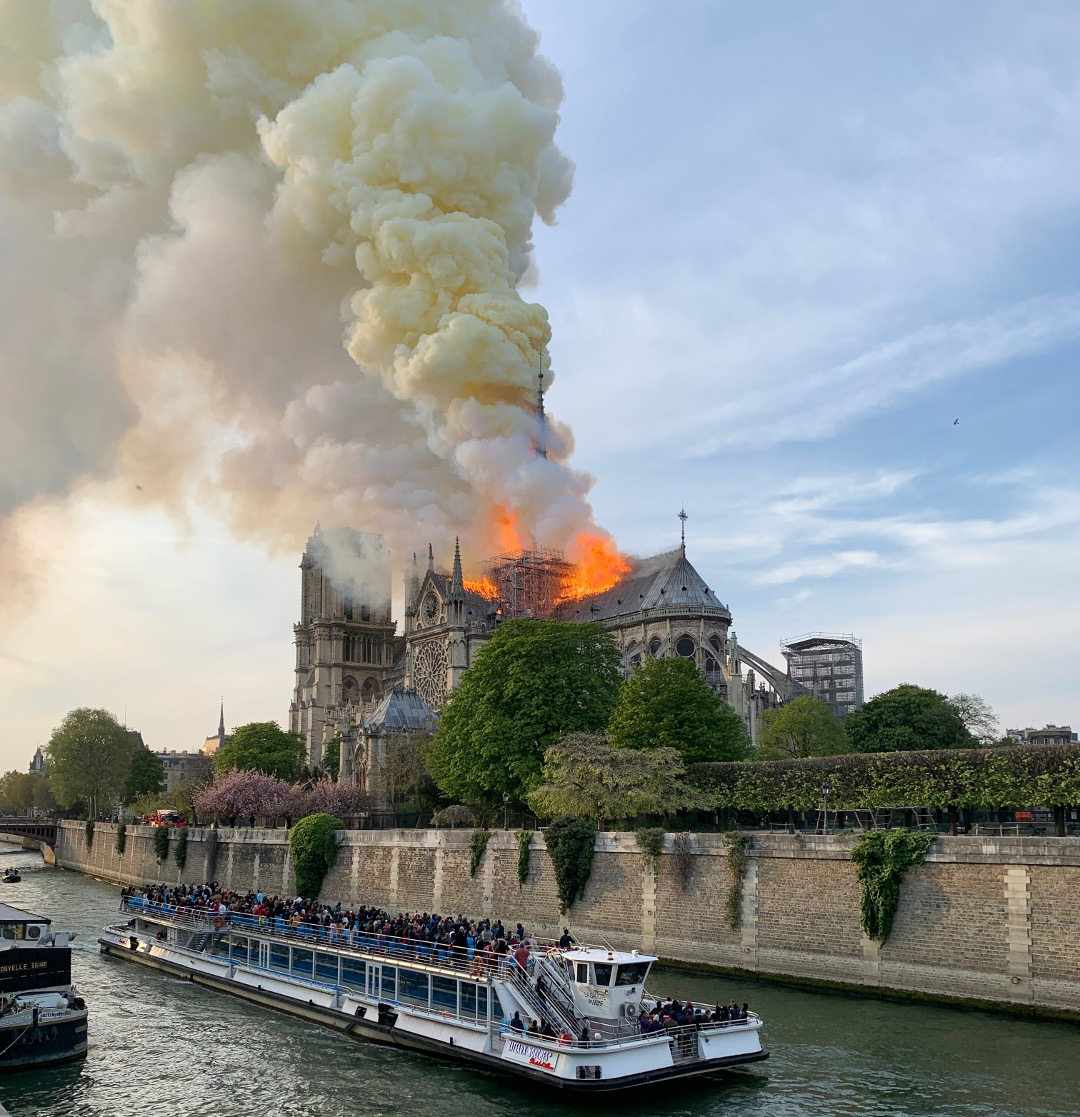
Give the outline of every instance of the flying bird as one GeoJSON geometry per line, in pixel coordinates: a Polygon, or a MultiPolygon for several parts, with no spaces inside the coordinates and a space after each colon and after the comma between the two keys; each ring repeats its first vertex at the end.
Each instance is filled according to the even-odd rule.
{"type": "Polygon", "coordinates": [[[959,423],[959,418],[955,418],[957,419],[954,419],[954,424],[952,425],[958,425],[959,423]]]}

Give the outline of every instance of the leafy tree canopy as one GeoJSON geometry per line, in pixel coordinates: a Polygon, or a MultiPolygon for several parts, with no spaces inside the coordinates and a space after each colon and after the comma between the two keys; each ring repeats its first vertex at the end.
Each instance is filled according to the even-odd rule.
{"type": "Polygon", "coordinates": [[[337,781],[340,765],[340,754],[341,740],[340,736],[335,736],[325,743],[322,765],[333,780],[337,781]]]}
{"type": "Polygon", "coordinates": [[[288,782],[295,780],[306,754],[301,735],[282,730],[276,722],[249,723],[236,729],[230,739],[213,756],[214,773],[222,777],[234,768],[241,771],[255,770],[288,782]]]}
{"type": "Polygon", "coordinates": [[[766,709],[762,714],[757,754],[761,760],[785,760],[847,753],[849,748],[843,724],[836,719],[828,705],[819,699],[804,695],[795,698],[779,708],[766,709]]]}
{"type": "Polygon", "coordinates": [[[84,800],[90,810],[108,810],[123,791],[135,746],[129,733],[108,711],[101,709],[79,708],[70,712],[53,733],[45,750],[50,784],[59,804],[66,809],[84,800]]]}
{"type": "Polygon", "coordinates": [[[623,683],[608,729],[609,742],[615,747],[638,749],[673,748],[680,752],[687,763],[742,760],[747,754],[748,744],[746,730],[741,718],[708,684],[691,660],[680,657],[650,659],[623,683]]]}
{"type": "Polygon", "coordinates": [[[685,780],[685,768],[681,755],[673,747],[642,750],[613,748],[603,735],[578,733],[570,735],[547,750],[543,769],[544,783],[528,796],[529,805],[543,816],[570,815],[597,820],[629,818],[644,814],[668,813],[692,805],[694,795],[685,780]]]}
{"type": "Polygon", "coordinates": [[[945,695],[933,690],[909,684],[903,684],[872,698],[860,709],[849,714],[845,721],[845,727],[852,752],[882,752],[960,748],[973,748],[977,743],[968,730],[956,709],[945,695]]]}
{"type": "MultiPolygon", "coordinates": [[[[978,694],[958,693],[949,698],[949,704],[954,708],[968,732],[984,747],[989,747],[1002,742],[999,726],[999,719],[990,705],[978,694]]],[[[1006,738],[1004,743],[1011,743],[1011,739],[1006,738]]]]}
{"type": "Polygon", "coordinates": [[[141,796],[162,794],[165,790],[166,783],[161,759],[148,749],[136,747],[133,753],[123,795],[124,804],[130,804],[141,796]]]}
{"type": "Polygon", "coordinates": [[[608,722],[618,694],[620,655],[613,637],[598,624],[513,619],[503,623],[481,649],[442,713],[436,737],[427,751],[427,766],[443,793],[488,811],[500,805],[505,791],[519,803],[540,784],[543,756],[548,747],[570,732],[601,732],[608,722]]]}
{"type": "Polygon", "coordinates": [[[50,809],[57,804],[45,773],[37,772],[21,772],[13,769],[0,777],[0,810],[28,811],[32,808],[50,809]]]}

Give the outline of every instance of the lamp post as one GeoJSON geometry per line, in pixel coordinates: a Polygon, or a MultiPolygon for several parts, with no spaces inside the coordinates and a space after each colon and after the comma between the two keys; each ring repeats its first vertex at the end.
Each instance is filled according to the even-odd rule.
{"type": "Polygon", "coordinates": [[[504,830],[509,831],[509,808],[510,796],[508,792],[504,792],[502,797],[504,806],[504,830]]]}
{"type": "Polygon", "coordinates": [[[822,831],[825,835],[828,831],[828,798],[830,787],[827,778],[822,784],[822,788],[824,807],[824,814],[822,831]]]}

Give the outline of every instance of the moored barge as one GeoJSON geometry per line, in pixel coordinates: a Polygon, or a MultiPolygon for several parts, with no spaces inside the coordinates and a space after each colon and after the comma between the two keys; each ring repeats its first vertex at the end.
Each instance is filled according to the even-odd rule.
{"type": "Polygon", "coordinates": [[[607,1091],[708,1073],[768,1058],[760,1040],[761,1021],[753,1012],[738,1020],[700,1022],[642,1034],[639,1020],[654,956],[585,946],[562,951],[553,945],[530,951],[526,966],[508,957],[495,966],[449,948],[416,947],[379,935],[352,932],[345,936],[289,925],[284,920],[231,913],[226,916],[156,904],[136,897],[121,903],[127,923],[105,929],[99,937],[101,951],[334,1028],[355,1038],[392,1044],[573,1090],[607,1091]],[[554,1036],[520,1029],[520,1023],[547,1021],[554,1036]]]}

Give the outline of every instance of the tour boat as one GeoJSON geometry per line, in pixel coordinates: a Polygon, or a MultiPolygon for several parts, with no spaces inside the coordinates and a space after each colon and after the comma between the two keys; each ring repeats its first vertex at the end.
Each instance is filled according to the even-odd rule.
{"type": "Polygon", "coordinates": [[[17,869],[11,868],[6,870],[2,879],[4,883],[21,883],[21,876],[17,869]]]}
{"type": "Polygon", "coordinates": [[[569,1089],[616,1090],[657,1081],[699,1075],[768,1058],[760,1040],[761,1019],[753,1012],[741,1019],[673,1027],[642,1034],[638,1018],[643,1002],[653,1006],[644,985],[656,957],[592,946],[561,950],[553,945],[531,951],[526,968],[507,956],[495,966],[461,951],[353,932],[346,938],[276,919],[153,904],[138,897],[123,901],[120,909],[130,922],[104,929],[98,940],[102,951],[337,1029],[353,1037],[398,1045],[569,1089]],[[541,1036],[536,1024],[546,1019],[557,1036],[541,1036]]]}
{"type": "Polygon", "coordinates": [[[49,919],[0,903],[0,1072],[40,1067],[83,1057],[87,1050],[87,1009],[71,982],[69,943],[76,937],[74,933],[51,931],[49,919]]]}

